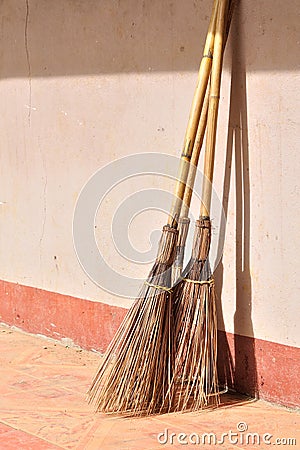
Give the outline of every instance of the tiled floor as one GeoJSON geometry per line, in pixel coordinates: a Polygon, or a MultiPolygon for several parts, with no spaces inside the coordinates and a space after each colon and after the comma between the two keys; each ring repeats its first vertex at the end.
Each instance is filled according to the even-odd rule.
{"type": "Polygon", "coordinates": [[[1,391],[0,406],[0,449],[32,450],[57,449],[87,449],[144,450],[148,449],[211,448],[227,449],[256,448],[270,448],[270,443],[276,445],[276,438],[283,439],[280,444],[287,448],[300,448],[299,419],[298,413],[260,401],[256,402],[241,398],[227,396],[224,400],[224,405],[216,410],[198,413],[174,414],[135,419],[94,414],[93,409],[85,402],[85,393],[99,362],[99,355],[50,341],[1,326],[0,331],[0,387],[1,391]],[[290,441],[290,445],[284,439],[298,439],[296,444],[290,441]],[[210,437],[203,433],[214,433],[210,437]],[[222,444],[222,433],[230,434],[224,436],[222,444]]]}

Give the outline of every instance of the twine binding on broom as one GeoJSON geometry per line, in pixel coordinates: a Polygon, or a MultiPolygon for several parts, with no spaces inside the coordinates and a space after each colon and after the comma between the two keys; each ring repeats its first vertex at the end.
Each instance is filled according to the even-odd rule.
{"type": "Polygon", "coordinates": [[[182,280],[186,282],[200,285],[204,285],[206,284],[210,285],[214,284],[214,279],[212,278],[208,280],[202,281],[194,280],[187,278],[183,278],[182,280]]]}
{"type": "Polygon", "coordinates": [[[146,281],[145,280],[144,284],[150,287],[157,288],[155,289],[160,289],[171,293],[172,292],[174,291],[172,289],[165,286],[156,285],[148,282],[146,281]]]}

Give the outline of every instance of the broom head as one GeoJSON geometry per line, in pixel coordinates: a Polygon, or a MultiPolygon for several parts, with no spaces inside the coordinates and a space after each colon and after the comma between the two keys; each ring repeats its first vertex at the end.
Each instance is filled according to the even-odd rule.
{"type": "Polygon", "coordinates": [[[217,372],[217,328],[216,305],[214,281],[210,270],[208,256],[211,238],[211,225],[209,217],[203,217],[196,222],[192,255],[182,280],[178,285],[174,294],[175,308],[175,334],[176,358],[170,391],[172,395],[172,410],[179,411],[199,410],[212,403],[219,404],[217,372]]]}
{"type": "Polygon", "coordinates": [[[164,406],[168,409],[169,402],[165,398],[171,398],[169,389],[174,362],[172,301],[171,280],[171,269],[175,258],[177,237],[178,233],[175,229],[166,225],[163,229],[157,258],[147,280],[143,285],[139,295],[125,317],[120,327],[107,350],[102,363],[95,377],[88,393],[90,401],[95,403],[98,411],[117,413],[125,413],[129,415],[152,414],[161,411],[164,398],[164,406]]]}

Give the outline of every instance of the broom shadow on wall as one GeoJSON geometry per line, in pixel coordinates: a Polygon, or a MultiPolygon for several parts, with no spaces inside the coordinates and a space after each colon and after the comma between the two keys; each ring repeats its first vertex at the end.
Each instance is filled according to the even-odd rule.
{"type": "MultiPolygon", "coordinates": [[[[254,334],[251,315],[252,311],[252,295],[251,278],[249,262],[250,244],[250,193],[249,170],[249,148],[247,106],[246,75],[242,35],[240,31],[240,22],[241,18],[239,5],[237,4],[233,25],[232,54],[232,73],[230,97],[230,105],[227,144],[225,172],[222,201],[224,210],[224,223],[220,227],[224,230],[228,213],[228,206],[230,186],[231,170],[233,159],[233,147],[234,147],[236,191],[236,307],[234,317],[234,345],[230,346],[225,333],[221,331],[218,336],[219,347],[218,358],[218,370],[220,382],[240,393],[249,395],[258,398],[258,389],[254,334]]],[[[217,304],[219,329],[225,330],[221,301],[224,268],[222,258],[215,273],[217,296],[217,304]]],[[[219,249],[223,247],[222,236],[219,242],[219,249]]]]}

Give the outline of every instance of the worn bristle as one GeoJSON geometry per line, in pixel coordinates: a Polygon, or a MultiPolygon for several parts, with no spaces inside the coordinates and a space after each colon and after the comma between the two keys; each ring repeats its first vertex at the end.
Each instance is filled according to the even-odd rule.
{"type": "Polygon", "coordinates": [[[176,356],[173,375],[170,390],[172,397],[171,409],[175,411],[192,411],[201,409],[211,404],[219,404],[217,370],[217,325],[215,292],[213,279],[209,269],[208,255],[210,244],[211,228],[209,218],[204,218],[196,222],[192,257],[182,280],[178,285],[174,295],[175,335],[176,356]]]}
{"type": "Polygon", "coordinates": [[[161,411],[162,403],[168,410],[171,399],[170,382],[174,364],[173,325],[171,279],[171,268],[174,261],[177,236],[177,230],[166,226],[163,230],[157,258],[148,278],[144,284],[139,295],[125,317],[106,353],[88,394],[89,400],[95,403],[98,411],[116,413],[125,413],[129,415],[152,414],[161,411]]]}

